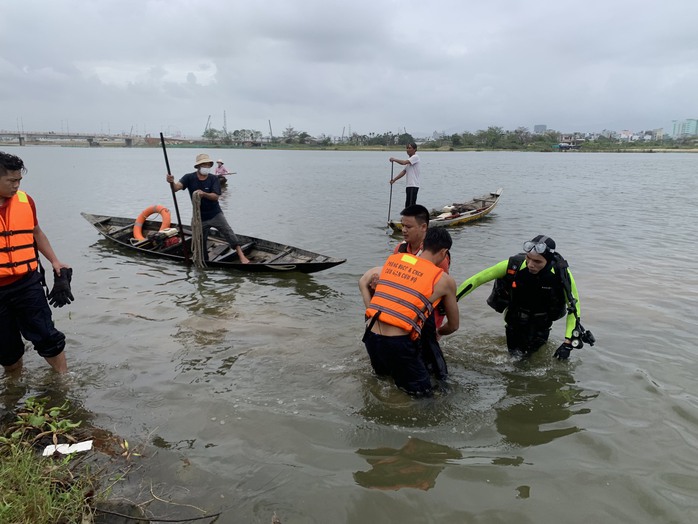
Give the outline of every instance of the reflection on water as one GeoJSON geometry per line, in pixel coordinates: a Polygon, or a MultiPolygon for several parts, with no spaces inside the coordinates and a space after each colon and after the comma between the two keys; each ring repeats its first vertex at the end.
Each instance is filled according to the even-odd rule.
{"type": "Polygon", "coordinates": [[[581,428],[566,421],[575,415],[586,414],[591,410],[581,405],[599,395],[576,385],[571,364],[558,362],[552,359],[552,348],[548,345],[531,359],[525,360],[512,359],[504,347],[499,345],[504,339],[498,335],[479,337],[465,348],[446,346],[448,362],[451,372],[444,386],[436,390],[433,398],[414,398],[395,387],[392,380],[376,376],[368,370],[361,378],[361,404],[357,412],[365,421],[390,426],[408,428],[440,428],[447,427],[464,434],[477,432],[493,420],[495,429],[507,444],[523,446],[546,444],[557,438],[578,432],[581,428]]]}
{"type": "MultiPolygon", "coordinates": [[[[191,383],[210,382],[213,375],[225,376],[241,357],[268,343],[268,336],[280,330],[282,321],[272,307],[264,308],[274,300],[288,302],[294,298],[301,299],[306,308],[322,312],[327,308],[327,297],[337,297],[337,292],[304,274],[294,275],[262,276],[183,267],[182,272],[185,282],[179,284],[171,292],[173,303],[188,312],[188,317],[180,321],[173,337],[183,349],[176,357],[179,362],[176,369],[181,374],[193,372],[188,379],[191,383]]],[[[297,327],[290,326],[284,331],[288,337],[303,324],[297,321],[297,327]]]]}
{"type": "Polygon", "coordinates": [[[209,382],[212,375],[218,375],[223,376],[227,374],[241,355],[229,355],[225,356],[227,352],[216,351],[208,353],[204,355],[195,355],[187,354],[181,356],[180,362],[176,367],[177,371],[183,373],[193,372],[197,374],[191,381],[192,383],[205,382],[209,382]]]}
{"type": "Polygon", "coordinates": [[[468,406],[463,409],[466,417],[471,417],[476,412],[488,412],[494,414],[494,427],[507,445],[532,446],[546,444],[558,438],[578,432],[582,429],[568,420],[575,415],[590,413],[590,408],[581,405],[598,397],[598,393],[587,390],[577,385],[574,377],[575,361],[559,362],[552,357],[554,346],[552,342],[545,345],[528,359],[514,359],[507,352],[505,335],[496,332],[462,337],[454,348],[447,340],[446,351],[450,367],[455,371],[448,379],[455,383],[451,388],[457,391],[468,381],[472,387],[472,391],[460,401],[468,406]]]}
{"type": "MultiPolygon", "coordinates": [[[[58,406],[66,403],[71,406],[71,417],[73,413],[76,420],[88,420],[91,414],[83,408],[81,391],[75,373],[60,375],[54,372],[47,367],[41,371],[33,374],[26,365],[18,375],[5,375],[3,378],[1,399],[3,407],[3,416],[13,411],[29,397],[46,399],[47,405],[58,406]]],[[[28,349],[27,353],[34,350],[28,349]]],[[[29,354],[32,358],[36,356],[29,354]]]]}
{"type": "Polygon", "coordinates": [[[336,290],[326,285],[319,283],[314,275],[302,274],[279,273],[270,275],[259,275],[251,274],[249,277],[251,281],[260,286],[272,289],[274,293],[279,293],[280,289],[291,293],[308,300],[335,299],[341,298],[342,295],[336,290]]]}
{"type": "MultiPolygon", "coordinates": [[[[280,289],[289,290],[299,296],[309,300],[333,298],[337,298],[342,295],[334,289],[318,282],[315,276],[302,273],[285,273],[255,274],[233,269],[210,268],[200,269],[185,265],[180,261],[159,258],[136,252],[100,236],[99,240],[90,246],[106,254],[125,257],[121,263],[149,267],[155,269],[167,268],[171,270],[182,272],[182,277],[188,281],[193,280],[200,289],[203,284],[212,281],[221,292],[216,296],[228,293],[234,290],[226,287],[242,280],[247,280],[261,286],[273,288],[276,292],[280,289]]],[[[203,290],[207,292],[213,288],[209,286],[203,286],[203,290]]]]}
{"type": "Polygon", "coordinates": [[[183,349],[174,357],[177,363],[174,370],[181,374],[188,375],[190,383],[209,382],[214,375],[225,376],[241,355],[250,350],[243,350],[230,338],[230,329],[240,317],[234,303],[241,284],[240,280],[226,275],[212,274],[206,271],[193,268],[182,268],[182,274],[185,278],[186,284],[177,286],[177,292],[173,294],[174,305],[186,310],[189,314],[185,319],[179,322],[177,332],[172,336],[183,349]]]}
{"type": "Polygon", "coordinates": [[[404,427],[427,427],[438,426],[454,415],[444,408],[443,403],[447,401],[446,393],[442,390],[436,390],[433,398],[414,398],[396,387],[392,379],[373,375],[364,377],[361,389],[363,401],[358,413],[365,419],[369,421],[387,425],[398,425],[404,427]]]}
{"type": "Polygon", "coordinates": [[[180,272],[186,286],[179,285],[170,291],[174,304],[186,310],[192,315],[194,320],[203,320],[208,316],[212,322],[210,326],[205,324],[201,331],[207,331],[214,325],[221,325],[221,321],[233,320],[237,316],[232,307],[241,284],[241,280],[225,275],[213,274],[207,271],[189,267],[182,267],[180,272]]]}
{"type": "Polygon", "coordinates": [[[356,453],[364,458],[372,466],[370,471],[356,471],[353,476],[356,482],[363,487],[382,490],[398,490],[404,488],[411,488],[423,490],[429,490],[435,486],[436,478],[450,460],[462,458],[460,452],[447,446],[430,442],[416,438],[408,438],[406,444],[399,449],[395,449],[386,447],[373,449],[358,449],[356,453]]]}
{"type": "Polygon", "coordinates": [[[597,397],[599,393],[590,393],[576,386],[573,377],[566,369],[549,370],[543,377],[519,372],[501,372],[506,382],[506,396],[494,406],[496,413],[496,428],[508,443],[523,446],[539,445],[549,443],[555,439],[581,431],[577,425],[561,424],[574,415],[591,413],[589,408],[572,409],[577,405],[597,397]]]}
{"type": "MultiPolygon", "coordinates": [[[[11,424],[17,417],[15,413],[22,408],[28,398],[36,398],[45,408],[45,412],[49,413],[49,408],[56,407],[62,407],[60,418],[81,425],[69,431],[70,436],[78,441],[92,440],[95,449],[100,452],[114,457],[124,450],[120,446],[121,441],[119,437],[106,430],[93,426],[94,414],[84,406],[85,392],[77,374],[73,372],[64,375],[60,375],[48,370],[33,376],[25,369],[19,376],[6,377],[2,394],[3,410],[0,417],[0,424],[11,424]]],[[[94,457],[90,455],[88,460],[93,461],[94,457]]]]}

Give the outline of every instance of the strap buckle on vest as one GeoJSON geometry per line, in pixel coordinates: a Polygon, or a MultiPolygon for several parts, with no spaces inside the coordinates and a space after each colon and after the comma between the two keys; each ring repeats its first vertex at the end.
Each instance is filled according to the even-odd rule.
{"type": "Polygon", "coordinates": [[[6,237],[18,234],[28,234],[33,233],[33,230],[7,230],[5,231],[1,231],[0,234],[1,237],[6,237]]]}
{"type": "Polygon", "coordinates": [[[28,244],[16,246],[9,246],[2,248],[0,248],[0,252],[13,252],[19,250],[21,250],[34,247],[34,246],[33,242],[32,244],[28,244]]]}
{"type": "Polygon", "coordinates": [[[21,261],[4,263],[0,264],[0,268],[9,268],[21,266],[26,264],[31,270],[31,264],[36,262],[37,264],[40,262],[38,258],[34,258],[30,259],[21,261]]]}

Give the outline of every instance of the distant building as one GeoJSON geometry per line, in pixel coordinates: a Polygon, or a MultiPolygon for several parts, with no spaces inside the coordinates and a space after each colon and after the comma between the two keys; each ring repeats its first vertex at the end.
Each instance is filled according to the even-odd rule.
{"type": "Polygon", "coordinates": [[[672,136],[674,138],[682,138],[698,136],[698,119],[687,119],[682,121],[676,120],[672,121],[673,125],[672,136]]]}
{"type": "Polygon", "coordinates": [[[618,133],[618,137],[620,141],[625,141],[629,142],[632,141],[632,138],[634,134],[632,131],[628,130],[623,130],[618,133]]]}
{"type": "Polygon", "coordinates": [[[612,130],[604,129],[600,134],[600,136],[602,136],[610,140],[613,140],[618,138],[618,134],[614,131],[612,130]]]}
{"type": "Polygon", "coordinates": [[[587,141],[587,138],[580,133],[563,133],[559,135],[560,142],[557,145],[557,149],[564,150],[570,150],[579,149],[583,143],[587,141]]]}
{"type": "Polygon", "coordinates": [[[546,133],[547,129],[547,125],[541,124],[536,124],[538,125],[534,125],[534,131],[533,129],[534,134],[542,134],[546,133]]]}

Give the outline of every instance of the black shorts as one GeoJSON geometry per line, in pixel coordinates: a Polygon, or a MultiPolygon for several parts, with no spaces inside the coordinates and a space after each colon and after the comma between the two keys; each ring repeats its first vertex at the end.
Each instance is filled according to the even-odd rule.
{"type": "Polygon", "coordinates": [[[385,336],[376,334],[372,332],[367,332],[364,342],[374,371],[379,375],[389,375],[394,379],[396,386],[412,395],[423,396],[430,396],[432,392],[432,386],[429,374],[418,348],[408,335],[400,336],[385,336]]]}
{"type": "Polygon", "coordinates": [[[7,366],[13,365],[20,360],[24,353],[24,343],[23,338],[33,343],[34,349],[43,357],[54,357],[61,353],[65,346],[65,335],[57,330],[53,324],[51,311],[41,284],[41,275],[36,271],[29,275],[7,286],[0,287],[0,345],[0,365],[7,366]]]}

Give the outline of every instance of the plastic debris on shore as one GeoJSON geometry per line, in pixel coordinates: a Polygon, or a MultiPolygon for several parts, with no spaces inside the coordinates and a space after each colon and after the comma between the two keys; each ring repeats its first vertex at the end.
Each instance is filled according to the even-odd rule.
{"type": "Polygon", "coordinates": [[[51,445],[47,446],[43,451],[42,456],[50,456],[57,452],[63,454],[70,454],[78,452],[83,452],[92,449],[93,440],[90,440],[70,445],[66,444],[51,445]]]}

